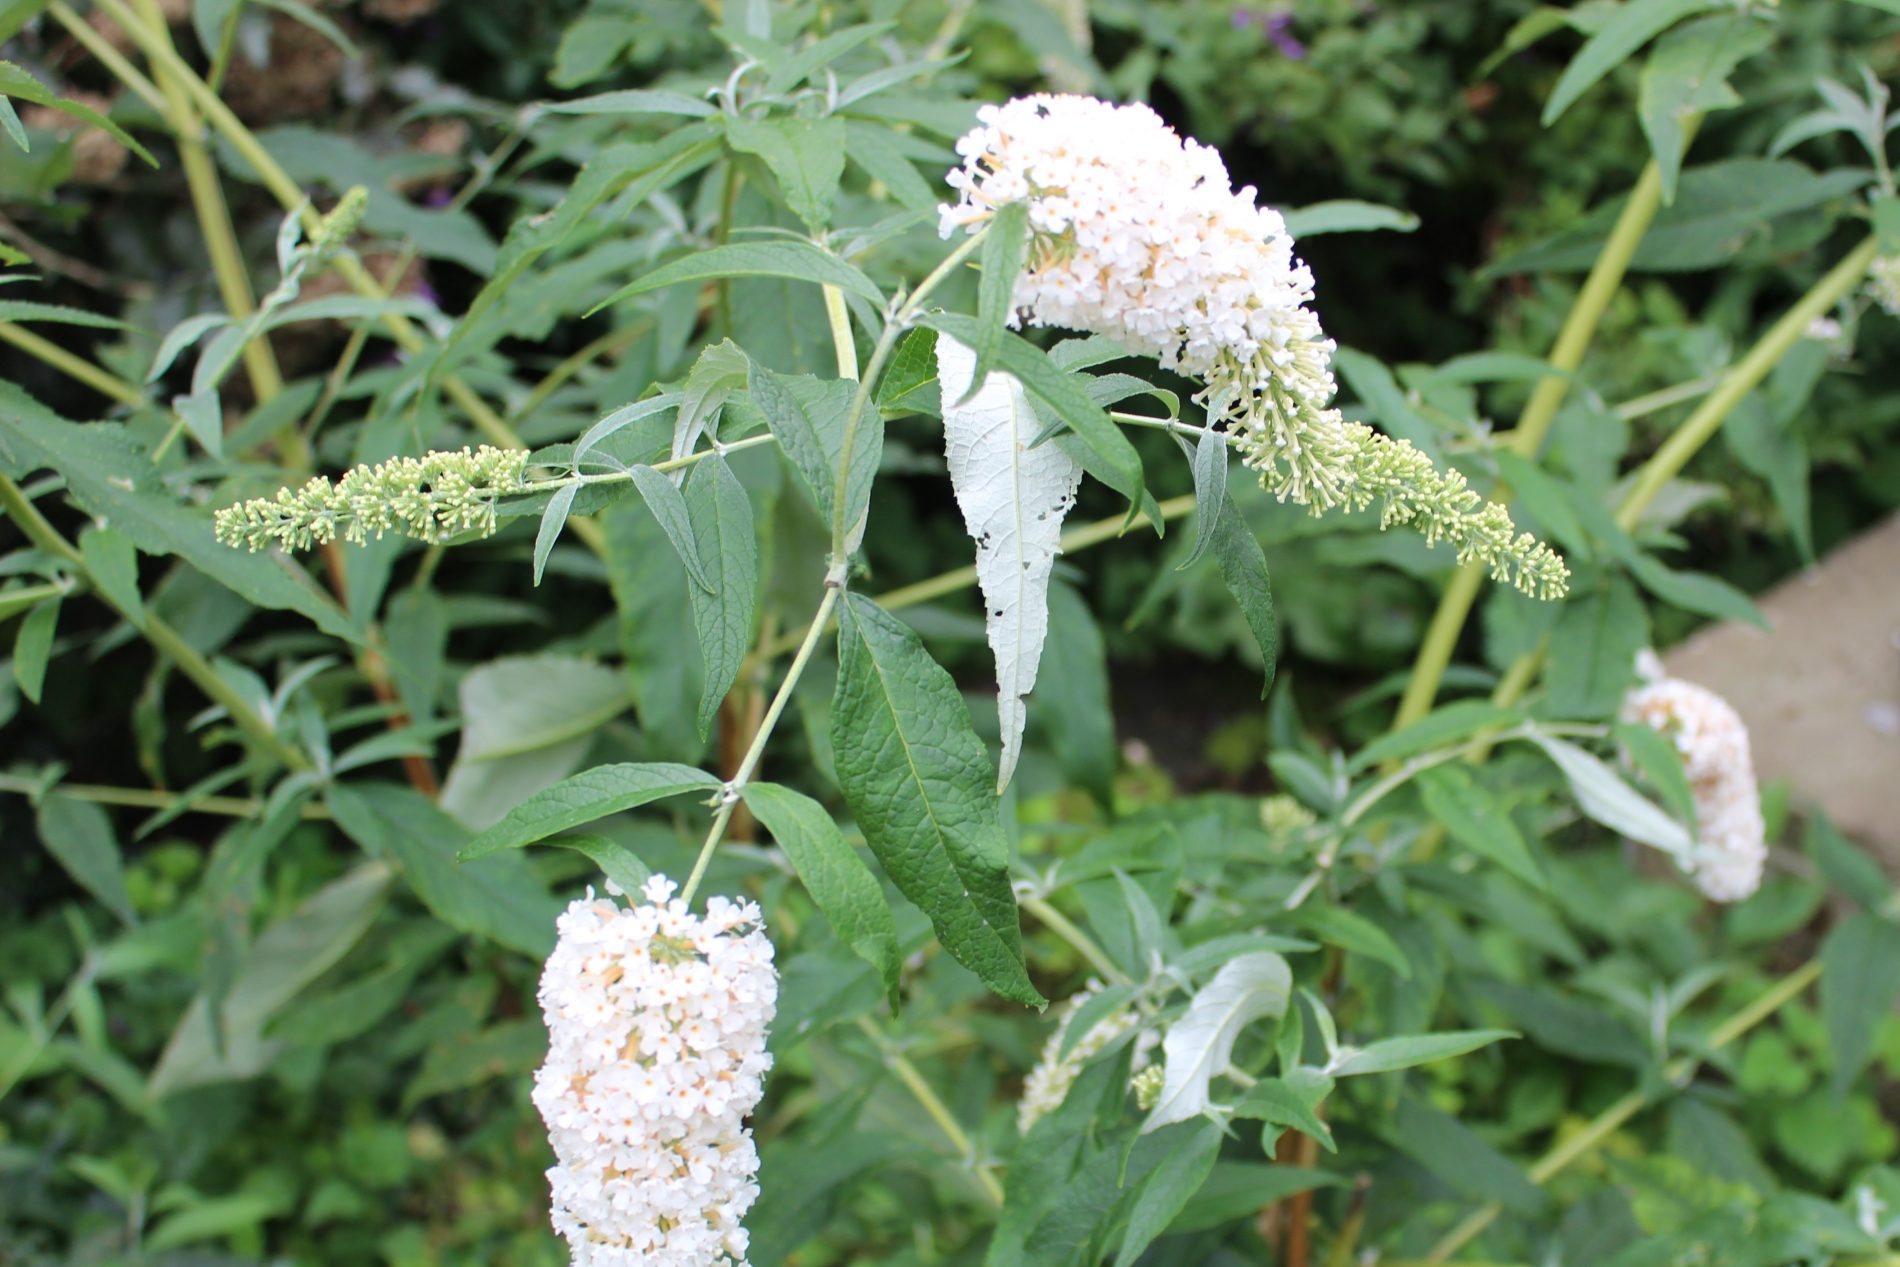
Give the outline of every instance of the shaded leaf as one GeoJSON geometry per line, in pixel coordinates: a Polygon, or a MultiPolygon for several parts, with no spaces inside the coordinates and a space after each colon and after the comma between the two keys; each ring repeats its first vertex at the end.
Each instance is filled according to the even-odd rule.
{"type": "Polygon", "coordinates": [[[36,810],[36,822],[41,843],[73,880],[127,924],[138,923],[128,892],[120,847],[108,815],[100,806],[60,794],[56,790],[42,798],[36,810]]]}
{"type": "Polygon", "coordinates": [[[809,894],[832,926],[839,939],[879,972],[894,1012],[897,1008],[901,958],[895,922],[880,885],[846,840],[829,813],[813,799],[774,783],[754,782],[744,790],[747,805],[787,855],[809,894]]]}
{"type": "Polygon", "coordinates": [[[610,815],[674,795],[720,787],[718,778],[692,767],[671,763],[622,763],[596,767],[573,776],[528,799],[462,849],[457,855],[463,862],[502,850],[521,847],[610,815]]]}
{"type": "Polygon", "coordinates": [[[1821,1009],[1828,1036],[1831,1082],[1837,1097],[1843,1095],[1859,1077],[1872,1056],[1876,1034],[1884,1019],[1892,1013],[1900,987],[1900,927],[1871,914],[1855,913],[1831,930],[1821,949],[1821,1009]]]}
{"type": "Polygon", "coordinates": [[[697,720],[702,737],[708,732],[729,689],[737,677],[750,645],[759,579],[759,562],[752,507],[745,489],[724,459],[714,455],[696,464],[686,484],[684,498],[696,549],[706,570],[709,588],[690,591],[705,673],[697,720]]]}
{"type": "Polygon", "coordinates": [[[696,251],[651,270],[590,310],[597,311],[629,297],[671,285],[733,277],[780,277],[823,285],[834,285],[879,307],[885,302],[880,290],[858,269],[835,254],[811,243],[788,240],[770,240],[730,243],[696,251]]]}

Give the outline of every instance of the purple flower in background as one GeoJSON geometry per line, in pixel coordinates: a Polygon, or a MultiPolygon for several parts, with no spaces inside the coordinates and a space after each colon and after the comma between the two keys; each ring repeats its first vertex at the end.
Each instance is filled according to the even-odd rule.
{"type": "Polygon", "coordinates": [[[1303,60],[1307,51],[1305,45],[1291,33],[1294,15],[1288,10],[1269,10],[1237,6],[1230,17],[1235,30],[1244,30],[1257,27],[1282,54],[1292,60],[1303,60]]]}

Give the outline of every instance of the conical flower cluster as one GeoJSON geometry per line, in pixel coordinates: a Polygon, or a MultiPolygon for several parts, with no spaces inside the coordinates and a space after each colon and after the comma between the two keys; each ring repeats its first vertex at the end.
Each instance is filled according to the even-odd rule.
{"type": "Polygon", "coordinates": [[[360,545],[391,532],[433,543],[470,532],[488,536],[496,530],[498,501],[523,492],[528,453],[484,445],[479,448],[431,452],[419,457],[396,457],[373,466],[358,465],[335,481],[319,476],[297,489],[281,488],[273,498],[255,498],[217,511],[213,521],[219,542],[258,550],[276,544],[288,549],[306,549],[340,539],[360,545]]]}
{"type": "Polygon", "coordinates": [[[1759,887],[1766,858],[1765,828],[1746,726],[1732,705],[1701,685],[1662,676],[1660,662],[1645,656],[1645,675],[1653,678],[1624,698],[1623,720],[1644,724],[1670,738],[1680,755],[1693,795],[1698,839],[1690,861],[1693,878],[1706,897],[1722,903],[1745,900],[1759,887]]]}
{"type": "Polygon", "coordinates": [[[570,1244],[573,1267],[744,1267],[749,1239],[740,1221],[757,1197],[757,1152],[743,1118],[758,1104],[772,1060],[764,1044],[776,1004],[777,976],[757,905],[712,897],[702,918],[691,914],[666,878],[655,875],[643,888],[644,902],[627,906],[589,893],[559,917],[559,941],[544,970],[539,995],[551,1040],[547,1061],[536,1073],[533,1099],[547,1126],[557,1162],[549,1171],[553,1226],[570,1244]]]}
{"type": "MultiPolygon", "coordinates": [[[[1026,1134],[1042,1117],[1060,1107],[1084,1067],[1094,1057],[1141,1022],[1140,1014],[1132,1007],[1120,1008],[1097,1022],[1064,1054],[1063,1047],[1079,1008],[1105,988],[1100,980],[1091,980],[1085,988],[1064,1002],[1059,1023],[1045,1044],[1037,1064],[1027,1076],[1018,1106],[1018,1131],[1026,1134]]],[[[1155,1044],[1152,1036],[1144,1044],[1138,1039],[1138,1057],[1155,1044]]]]}
{"type": "Polygon", "coordinates": [[[1026,200],[1032,237],[1029,258],[1012,294],[1018,315],[1031,323],[1100,333],[1206,384],[1197,397],[1214,423],[1233,431],[1244,458],[1276,496],[1320,510],[1381,504],[1385,524],[1417,522],[1431,538],[1452,541],[1462,561],[1481,560],[1499,577],[1545,597],[1562,593],[1567,574],[1559,558],[1527,534],[1517,534],[1502,507],[1485,507],[1457,473],[1439,473],[1413,448],[1343,419],[1334,407],[1333,347],[1310,306],[1314,286],[1279,213],[1257,204],[1252,186],[1234,190],[1218,151],[1178,137],[1147,105],[1117,106],[1084,96],[1036,95],[979,110],[979,126],[957,142],[964,163],[946,177],[960,201],[939,209],[942,234],[982,227],[1005,205],[1026,200]]]}

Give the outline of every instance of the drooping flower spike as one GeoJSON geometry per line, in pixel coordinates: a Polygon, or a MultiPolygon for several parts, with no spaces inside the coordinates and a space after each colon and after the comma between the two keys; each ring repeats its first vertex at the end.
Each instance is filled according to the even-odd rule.
{"type": "Polygon", "coordinates": [[[1503,507],[1485,504],[1457,471],[1439,472],[1416,448],[1344,419],[1333,406],[1332,343],[1311,308],[1313,283],[1278,212],[1257,205],[1253,188],[1233,189],[1218,151],[1178,136],[1146,105],[1117,106],[1088,97],[1044,94],[981,108],[977,127],[957,142],[964,162],[946,177],[960,199],[940,209],[940,232],[976,231],[1004,205],[1026,200],[1032,235],[1030,257],[1013,293],[1016,314],[1028,323],[1099,333],[1204,383],[1198,396],[1212,422],[1234,433],[1245,461],[1277,497],[1320,510],[1380,505],[1384,526],[1414,522],[1430,540],[1447,539],[1463,562],[1477,560],[1530,593],[1552,598],[1564,592],[1568,571],[1550,548],[1516,531],[1503,507]]]}
{"type": "Polygon", "coordinates": [[[334,481],[320,475],[296,489],[282,488],[272,498],[255,498],[217,511],[213,520],[218,541],[255,550],[276,544],[288,549],[306,549],[340,539],[356,545],[391,532],[433,543],[470,532],[486,535],[495,531],[498,502],[523,491],[529,453],[484,445],[479,448],[431,452],[419,457],[396,457],[374,466],[359,465],[334,481]]]}
{"type": "Polygon", "coordinates": [[[533,1100],[547,1126],[557,1163],[549,1170],[553,1226],[569,1243],[574,1267],[745,1267],[749,1236],[740,1221],[758,1196],[756,1148],[744,1120],[759,1101],[772,1059],[765,1049],[766,1031],[776,1008],[777,976],[757,905],[713,896],[703,917],[691,914],[668,879],[654,875],[631,907],[592,894],[571,904],[558,921],[559,941],[542,974],[539,997],[551,1039],[547,1060],[536,1073],[533,1100]]]}
{"type": "MultiPolygon", "coordinates": [[[[1088,1062],[1143,1021],[1135,1007],[1121,1007],[1096,1022],[1065,1053],[1063,1049],[1077,1014],[1083,1005],[1106,988],[1101,980],[1091,980],[1086,987],[1062,1003],[1059,1024],[1046,1040],[1037,1064],[1027,1076],[1018,1104],[1017,1121],[1019,1132],[1025,1134],[1043,1117],[1060,1107],[1088,1062]]],[[[1145,1032],[1136,1039],[1137,1066],[1143,1063],[1157,1040],[1153,1034],[1145,1032]]]]}
{"type": "Polygon", "coordinates": [[[1696,841],[1690,860],[1691,874],[1701,891],[1714,902],[1737,902],[1749,897],[1759,887],[1766,858],[1765,828],[1746,726],[1734,708],[1722,697],[1697,684],[1664,676],[1661,663],[1651,652],[1639,659],[1639,669],[1648,680],[1625,697],[1622,712],[1624,720],[1645,724],[1670,739],[1681,756],[1696,815],[1696,841]]]}

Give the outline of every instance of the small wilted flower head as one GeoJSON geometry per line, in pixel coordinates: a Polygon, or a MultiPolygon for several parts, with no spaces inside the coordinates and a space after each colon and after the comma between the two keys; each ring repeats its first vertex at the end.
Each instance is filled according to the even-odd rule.
{"type": "Polygon", "coordinates": [[[1900,317],[1900,256],[1884,256],[1875,259],[1870,267],[1866,287],[1867,295],[1889,315],[1900,317]]]}
{"type": "Polygon", "coordinates": [[[776,1008],[777,976],[757,905],[712,897],[703,918],[690,913],[666,878],[654,875],[642,889],[643,902],[627,906],[592,894],[571,904],[559,920],[559,941],[543,972],[539,996],[551,1039],[547,1060],[536,1073],[533,1099],[547,1126],[557,1163],[549,1171],[553,1226],[569,1243],[574,1267],[744,1267],[749,1239],[740,1221],[758,1196],[756,1148],[743,1119],[758,1104],[772,1059],[765,1049],[766,1031],[776,1008]]]}
{"type": "Polygon", "coordinates": [[[1179,136],[1147,105],[1118,106],[1080,95],[1035,95],[979,110],[979,126],[957,142],[964,161],[946,177],[960,200],[940,209],[940,232],[981,228],[1001,207],[1026,200],[1032,237],[1029,258],[1012,294],[1017,315],[1033,324],[1099,333],[1206,384],[1197,397],[1212,421],[1236,434],[1244,459],[1276,496],[1320,510],[1381,504],[1385,525],[1416,522],[1430,539],[1447,538],[1464,561],[1477,560],[1531,593],[1560,595],[1568,573],[1553,552],[1514,528],[1501,507],[1485,507],[1456,472],[1441,474],[1416,449],[1344,420],[1330,404],[1336,388],[1330,362],[1335,348],[1312,309],[1313,283],[1278,212],[1257,204],[1253,187],[1233,189],[1219,152],[1179,136]]]}
{"type": "Polygon", "coordinates": [[[303,549],[341,539],[357,545],[392,532],[433,543],[471,531],[484,535],[495,531],[497,502],[522,491],[528,453],[487,446],[392,459],[374,466],[360,465],[335,481],[319,476],[297,489],[281,488],[273,498],[255,498],[216,512],[214,523],[219,542],[258,550],[275,543],[289,549],[303,549]]]}
{"type": "Polygon", "coordinates": [[[1698,840],[1690,861],[1693,879],[1706,896],[1717,902],[1743,901],[1759,887],[1766,858],[1765,828],[1746,726],[1733,707],[1721,697],[1699,685],[1662,676],[1660,662],[1649,654],[1640,662],[1649,681],[1626,695],[1622,710],[1623,720],[1645,724],[1670,739],[1680,755],[1693,796],[1698,840]]]}
{"type": "MultiPolygon", "coordinates": [[[[1105,989],[1103,982],[1092,979],[1085,988],[1062,1003],[1059,1023],[1044,1045],[1038,1063],[1027,1076],[1018,1106],[1018,1131],[1025,1134],[1044,1116],[1060,1107],[1077,1078],[1090,1060],[1142,1022],[1138,1010],[1123,1006],[1095,1023],[1064,1055],[1062,1050],[1075,1016],[1082,1006],[1105,989]]],[[[1145,1034],[1136,1040],[1138,1061],[1155,1045],[1153,1034],[1145,1034]]]]}
{"type": "Polygon", "coordinates": [[[1273,835],[1290,834],[1314,825],[1318,821],[1316,813],[1289,794],[1279,793],[1264,798],[1260,805],[1260,820],[1263,829],[1273,835]]]}

